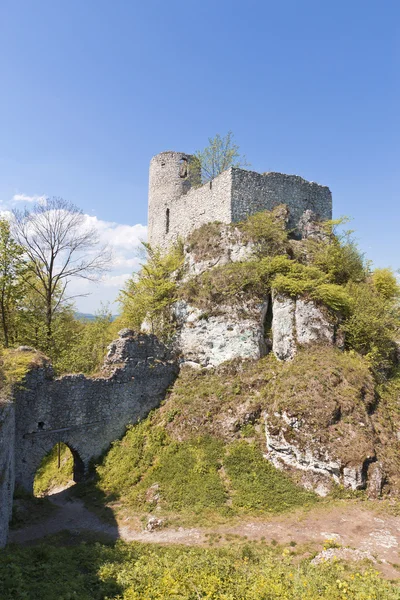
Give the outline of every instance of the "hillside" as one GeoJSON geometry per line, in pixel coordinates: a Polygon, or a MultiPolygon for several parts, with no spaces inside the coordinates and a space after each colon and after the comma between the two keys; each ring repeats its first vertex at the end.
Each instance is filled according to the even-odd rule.
{"type": "MultiPolygon", "coordinates": [[[[388,515],[397,513],[399,486],[399,379],[396,346],[399,325],[397,280],[389,269],[372,270],[348,234],[339,234],[335,223],[321,223],[308,214],[300,241],[289,234],[285,206],[257,215],[238,225],[206,224],[166,254],[149,248],[149,261],[141,273],[126,285],[121,324],[157,333],[160,358],[168,351],[176,362],[174,383],[169,384],[160,406],[143,419],[128,426],[126,434],[93,463],[89,477],[58,497],[59,489],[71,482],[73,461],[68,446],[61,447],[60,468],[56,448],[45,459],[35,478],[36,495],[54,493],[56,517],[41,515],[47,500],[36,500],[29,517],[29,500],[21,498],[16,507],[15,539],[33,540],[47,532],[52,535],[71,520],[70,514],[80,514],[93,532],[129,540],[180,541],[199,548],[130,546],[119,543],[113,548],[93,546],[78,549],[96,580],[97,598],[221,598],[398,598],[399,588],[378,578],[376,567],[390,578],[398,578],[394,545],[383,550],[378,536],[394,537],[388,515]],[[339,525],[340,517],[360,511],[360,535],[349,538],[339,525]],[[267,527],[293,530],[293,538],[278,545],[267,527]],[[365,536],[376,535],[366,524],[381,517],[385,527],[368,546],[365,536]],[[300,535],[298,524],[308,521],[310,537],[300,535]],[[328,561],[310,562],[323,551],[328,561]],[[253,541],[246,541],[246,531],[253,531],[253,541]],[[329,562],[336,554],[344,563],[329,562]],[[207,540],[218,549],[204,549],[207,540]]],[[[155,355],[142,354],[146,337],[125,328],[110,348],[108,357],[95,385],[112,385],[108,377],[127,377],[133,365],[145,364],[150,373],[163,362],[155,355]],[[128,347],[141,348],[137,359],[127,351],[128,347]]],[[[21,577],[20,594],[30,578],[23,563],[36,560],[28,549],[4,555],[21,577]]],[[[42,551],[54,570],[61,559],[70,561],[69,582],[78,567],[68,549],[45,546],[42,551]]],[[[81,599],[88,597],[86,575],[71,585],[81,599]]]]}

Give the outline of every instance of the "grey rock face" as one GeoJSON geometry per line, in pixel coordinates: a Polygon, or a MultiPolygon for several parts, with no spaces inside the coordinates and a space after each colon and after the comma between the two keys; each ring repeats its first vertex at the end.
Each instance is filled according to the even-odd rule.
{"type": "Polygon", "coordinates": [[[328,318],[321,308],[311,301],[299,298],[295,299],[278,293],[273,293],[273,319],[272,323],[273,341],[273,350],[275,355],[281,360],[290,360],[295,356],[298,346],[304,346],[313,343],[322,343],[335,344],[335,329],[334,325],[328,318]]]}
{"type": "Polygon", "coordinates": [[[296,351],[295,326],[295,300],[289,297],[274,293],[272,298],[273,304],[272,336],[273,342],[273,351],[276,357],[281,360],[288,360],[294,357],[296,351]]]}
{"type": "Polygon", "coordinates": [[[330,344],[334,344],[335,335],[334,326],[323,313],[322,309],[318,307],[311,301],[299,298],[296,300],[295,317],[295,328],[297,343],[302,346],[315,342],[326,342],[330,344]]]}
{"type": "Polygon", "coordinates": [[[214,367],[226,361],[236,358],[246,358],[257,359],[262,355],[263,335],[263,329],[261,319],[240,317],[231,307],[220,307],[222,315],[208,316],[203,314],[201,310],[191,306],[181,300],[175,306],[175,315],[178,325],[178,331],[175,342],[176,349],[182,357],[184,364],[194,365],[204,367],[214,367]]]}
{"type": "MultiPolygon", "coordinates": [[[[316,452],[314,448],[309,447],[301,448],[295,443],[288,442],[285,436],[285,428],[283,427],[277,431],[275,428],[270,426],[267,413],[265,416],[265,426],[267,450],[267,459],[278,468],[282,468],[283,464],[298,470],[311,472],[322,476],[322,483],[319,479],[315,479],[311,487],[321,495],[326,495],[329,491],[329,484],[324,486],[319,484],[332,480],[336,483],[340,483],[341,471],[341,465],[339,461],[331,458],[325,451],[316,452]]],[[[287,429],[294,428],[300,429],[302,424],[292,419],[285,412],[281,416],[283,422],[288,425],[287,429]]]]}

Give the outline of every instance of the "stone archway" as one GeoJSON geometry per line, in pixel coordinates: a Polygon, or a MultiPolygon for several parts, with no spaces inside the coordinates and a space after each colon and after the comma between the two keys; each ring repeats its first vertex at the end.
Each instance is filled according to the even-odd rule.
{"type": "Polygon", "coordinates": [[[42,455],[41,459],[39,452],[36,456],[36,464],[39,459],[39,463],[33,475],[33,482],[32,486],[34,495],[39,497],[53,494],[55,491],[59,492],[68,487],[83,480],[85,473],[85,465],[78,451],[67,441],[57,441],[48,451],[48,444],[42,445],[42,455]]]}

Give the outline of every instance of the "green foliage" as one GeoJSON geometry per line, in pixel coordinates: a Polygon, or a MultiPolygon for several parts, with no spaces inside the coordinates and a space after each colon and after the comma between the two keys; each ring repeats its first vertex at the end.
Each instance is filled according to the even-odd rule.
{"type": "Polygon", "coordinates": [[[342,329],[345,334],[346,346],[356,351],[368,359],[376,374],[384,372],[392,367],[395,348],[395,340],[398,334],[400,321],[397,301],[380,294],[377,287],[368,283],[355,284],[350,282],[347,287],[347,291],[351,299],[351,313],[348,319],[342,324],[342,329]]]}
{"type": "Polygon", "coordinates": [[[360,252],[350,230],[342,232],[338,229],[347,221],[346,217],[341,219],[324,222],[322,225],[322,234],[321,239],[311,238],[305,241],[305,245],[306,253],[310,262],[327,275],[330,283],[341,285],[345,284],[349,281],[358,282],[364,281],[367,273],[367,265],[363,256],[360,252]]]}
{"type": "Polygon", "coordinates": [[[250,216],[247,220],[238,225],[239,229],[243,231],[248,239],[252,241],[256,247],[256,254],[260,256],[274,256],[286,253],[288,242],[288,232],[286,228],[287,209],[284,205],[280,205],[269,211],[262,211],[250,216]]]}
{"type": "Polygon", "coordinates": [[[275,513],[311,503],[316,501],[314,495],[294,485],[293,481],[286,475],[279,471],[268,462],[257,447],[244,441],[240,441],[233,444],[228,450],[228,455],[224,461],[224,465],[234,491],[232,499],[233,507],[245,512],[258,511],[264,513],[270,512],[275,513]]]}
{"type": "Polygon", "coordinates": [[[51,451],[44,457],[35,475],[34,484],[34,492],[35,496],[42,496],[46,495],[54,488],[59,486],[64,487],[73,479],[73,457],[71,452],[65,444],[61,442],[60,447],[60,468],[58,468],[58,445],[55,445],[51,451]]]}
{"type": "Polygon", "coordinates": [[[392,269],[386,268],[376,268],[372,273],[371,279],[373,285],[377,291],[379,295],[388,300],[393,300],[399,298],[400,294],[400,287],[397,278],[392,269]]]}
{"type": "Polygon", "coordinates": [[[129,493],[129,500],[142,507],[146,499],[145,492],[153,485],[157,484],[160,497],[159,507],[165,507],[169,511],[186,512],[198,514],[207,509],[215,509],[223,507],[226,501],[226,494],[223,483],[218,472],[220,465],[220,458],[223,453],[223,445],[221,441],[211,437],[201,437],[181,442],[171,441],[157,457],[153,468],[144,477],[140,485],[129,493]]]}
{"type": "Polygon", "coordinates": [[[163,339],[168,339],[173,329],[171,321],[171,305],[176,301],[177,291],[177,281],[180,276],[183,263],[183,253],[182,244],[178,243],[166,253],[157,248],[153,248],[148,244],[144,244],[148,254],[148,260],[139,273],[134,275],[127,283],[119,298],[122,310],[122,320],[129,327],[139,330],[144,320],[149,325],[151,332],[163,339]]]}
{"type": "Polygon", "coordinates": [[[309,558],[301,560],[292,548],[269,548],[253,543],[217,548],[186,547],[178,546],[167,547],[151,544],[117,542],[114,546],[86,543],[70,546],[52,544],[10,548],[0,553],[0,595],[3,600],[145,600],[196,600],[200,598],[215,600],[309,600],[398,600],[400,592],[398,583],[386,581],[369,566],[331,562],[313,566],[309,558]]]}
{"type": "Polygon", "coordinates": [[[102,306],[95,316],[94,320],[83,322],[75,322],[76,326],[75,331],[71,332],[71,327],[67,330],[70,336],[68,345],[64,347],[60,347],[58,334],[56,336],[58,352],[54,365],[57,371],[61,373],[72,372],[74,373],[79,372],[90,375],[97,372],[100,368],[104,359],[107,347],[110,343],[115,335],[111,312],[108,306],[102,306]]]}
{"type": "Polygon", "coordinates": [[[195,152],[194,157],[195,163],[192,170],[200,172],[199,181],[193,183],[201,184],[211,180],[230,167],[243,167],[250,166],[247,162],[245,157],[240,155],[239,150],[239,146],[234,143],[233,138],[233,134],[230,130],[226,135],[222,137],[218,134],[213,138],[208,139],[209,145],[203,150],[195,152]]]}
{"type": "Polygon", "coordinates": [[[8,221],[0,218],[0,324],[1,338],[6,349],[17,337],[16,320],[18,306],[21,298],[24,293],[25,285],[23,280],[23,276],[25,272],[25,265],[23,259],[24,250],[12,238],[8,221]]]}
{"type": "Polygon", "coordinates": [[[335,284],[328,284],[319,285],[310,293],[310,297],[328,307],[334,311],[341,313],[342,316],[346,316],[349,314],[351,306],[351,300],[349,295],[343,287],[335,284]]]}

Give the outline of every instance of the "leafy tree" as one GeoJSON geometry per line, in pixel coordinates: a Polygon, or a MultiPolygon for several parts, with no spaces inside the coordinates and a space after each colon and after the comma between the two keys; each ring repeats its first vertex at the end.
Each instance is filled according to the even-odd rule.
{"type": "Polygon", "coordinates": [[[18,302],[23,293],[24,287],[22,276],[26,268],[22,259],[24,251],[22,247],[16,243],[12,237],[8,221],[0,218],[0,302],[1,328],[4,346],[8,348],[10,341],[14,341],[15,333],[12,329],[15,319],[18,302]]]}
{"type": "Polygon", "coordinates": [[[204,183],[211,180],[230,167],[243,167],[250,166],[247,162],[245,156],[240,155],[238,145],[233,142],[233,134],[230,130],[226,135],[222,137],[218,134],[213,138],[208,139],[209,144],[204,150],[198,151],[194,154],[195,160],[199,168],[201,174],[199,184],[204,183]]]}
{"type": "Polygon", "coordinates": [[[182,246],[179,242],[167,253],[163,253],[159,248],[153,248],[148,244],[143,244],[148,254],[148,259],[138,274],[134,274],[128,281],[119,298],[122,309],[122,322],[139,331],[144,320],[151,331],[164,339],[169,336],[171,328],[171,306],[176,300],[177,284],[183,264],[183,255],[182,246]]]}
{"type": "Polygon", "coordinates": [[[66,296],[69,281],[74,278],[97,280],[109,267],[112,255],[106,246],[98,247],[99,239],[97,231],[88,222],[82,211],[71,203],[59,198],[52,198],[43,203],[36,202],[31,210],[14,211],[13,233],[18,244],[23,247],[27,262],[28,275],[26,279],[27,285],[43,299],[46,309],[46,324],[47,348],[50,349],[53,344],[53,321],[58,310],[76,296],[66,296]]]}
{"type": "Polygon", "coordinates": [[[101,365],[105,355],[107,347],[115,335],[112,325],[112,315],[108,305],[101,307],[93,321],[79,322],[80,327],[71,344],[65,347],[56,362],[56,367],[59,372],[81,372],[86,374],[90,374],[98,370],[101,365]]]}

